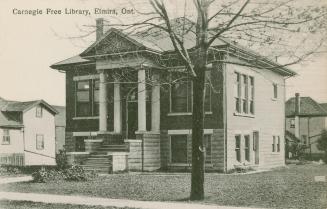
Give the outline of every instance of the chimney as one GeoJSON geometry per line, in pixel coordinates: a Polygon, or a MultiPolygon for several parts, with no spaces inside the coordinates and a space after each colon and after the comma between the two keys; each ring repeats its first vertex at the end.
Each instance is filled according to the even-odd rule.
{"type": "Polygon", "coordinates": [[[104,32],[104,19],[102,18],[97,18],[96,21],[96,41],[97,41],[103,36],[104,32]]]}
{"type": "Polygon", "coordinates": [[[301,94],[297,93],[295,95],[295,115],[299,115],[300,113],[300,95],[301,94]]]}

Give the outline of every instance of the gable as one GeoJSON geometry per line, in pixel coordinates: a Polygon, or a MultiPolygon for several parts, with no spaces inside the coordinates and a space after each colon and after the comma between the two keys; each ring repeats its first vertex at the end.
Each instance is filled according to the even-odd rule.
{"type": "Polygon", "coordinates": [[[87,49],[83,52],[81,54],[82,57],[86,56],[90,56],[106,54],[120,53],[122,52],[135,51],[145,49],[145,46],[128,37],[115,29],[111,29],[98,41],[93,44],[87,49]]]}

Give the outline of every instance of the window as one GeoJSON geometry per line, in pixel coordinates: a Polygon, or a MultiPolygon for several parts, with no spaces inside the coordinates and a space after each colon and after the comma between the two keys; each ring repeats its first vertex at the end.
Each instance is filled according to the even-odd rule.
{"type": "Polygon", "coordinates": [[[280,152],[280,136],[278,136],[277,141],[278,139],[277,144],[277,152],[280,152]]]}
{"type": "Polygon", "coordinates": [[[3,135],[2,144],[5,145],[9,145],[10,143],[10,133],[9,129],[3,129],[3,135]]]}
{"type": "Polygon", "coordinates": [[[241,111],[241,98],[240,100],[241,95],[240,90],[241,92],[240,74],[236,72],[235,73],[235,80],[234,89],[235,105],[235,111],[238,113],[242,112],[241,111]]]}
{"type": "Polygon", "coordinates": [[[89,116],[91,115],[90,106],[90,84],[89,80],[85,80],[87,81],[78,81],[76,85],[76,98],[77,102],[76,107],[76,112],[77,116],[89,116]]]}
{"type": "Polygon", "coordinates": [[[295,119],[291,119],[290,124],[290,128],[295,128],[295,119]]]}
{"type": "Polygon", "coordinates": [[[42,107],[38,106],[37,108],[36,106],[36,117],[41,118],[42,116],[42,107]]]}
{"type": "Polygon", "coordinates": [[[248,77],[246,75],[242,75],[242,82],[243,82],[241,86],[242,92],[241,90],[242,96],[242,112],[246,114],[248,113],[248,77]]]}
{"type": "Polygon", "coordinates": [[[205,86],[205,95],[204,110],[206,112],[211,112],[211,85],[210,83],[206,83],[205,86]]]}
{"type": "Polygon", "coordinates": [[[250,137],[249,135],[245,135],[244,137],[245,141],[244,148],[245,155],[245,159],[246,161],[250,161],[250,137]]]}
{"type": "Polygon", "coordinates": [[[88,116],[98,116],[99,114],[99,80],[95,80],[91,79],[93,80],[87,80],[77,81],[76,84],[76,116],[81,116],[79,117],[88,116]]]}
{"type": "Polygon", "coordinates": [[[85,148],[84,137],[75,137],[75,150],[78,152],[84,152],[85,150],[85,148]]]}
{"type": "Polygon", "coordinates": [[[171,144],[171,162],[174,163],[187,163],[187,135],[172,135],[170,136],[171,144]]]}
{"type": "Polygon", "coordinates": [[[307,140],[307,135],[302,135],[302,142],[304,145],[308,145],[307,140]]]}
{"type": "Polygon", "coordinates": [[[170,96],[171,96],[170,100],[171,102],[170,107],[170,111],[173,112],[192,112],[192,82],[187,79],[182,77],[186,75],[177,75],[173,74],[175,75],[171,75],[172,80],[172,83],[170,87],[170,96]]]}
{"type": "Polygon", "coordinates": [[[278,87],[276,83],[274,83],[273,86],[273,95],[274,97],[272,98],[277,99],[278,95],[278,87]]]}
{"type": "Polygon", "coordinates": [[[43,150],[44,148],[44,136],[42,135],[37,134],[36,137],[36,149],[39,150],[43,150]]]}
{"type": "Polygon", "coordinates": [[[211,135],[207,134],[205,135],[204,136],[204,143],[206,150],[206,154],[205,163],[209,163],[209,165],[212,161],[211,152],[211,135]]]}
{"type": "Polygon", "coordinates": [[[272,152],[276,152],[276,136],[273,136],[272,150],[272,152]]]}
{"type": "Polygon", "coordinates": [[[249,94],[249,110],[250,114],[254,114],[254,78],[251,76],[249,76],[250,83],[249,94]]]}
{"type": "Polygon", "coordinates": [[[239,162],[241,162],[241,152],[240,147],[241,139],[240,141],[241,136],[240,135],[236,135],[235,138],[235,144],[236,160],[239,162]]]}
{"type": "Polygon", "coordinates": [[[235,102],[235,109],[236,113],[253,114],[254,114],[254,77],[243,74],[237,73],[239,72],[235,72],[234,92],[235,102]]]}

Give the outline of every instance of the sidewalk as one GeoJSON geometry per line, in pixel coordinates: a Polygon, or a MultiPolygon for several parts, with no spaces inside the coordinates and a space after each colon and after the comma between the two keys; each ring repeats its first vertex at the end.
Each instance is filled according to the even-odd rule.
{"type": "Polygon", "coordinates": [[[21,182],[28,181],[32,180],[32,176],[22,176],[20,177],[12,177],[4,178],[0,178],[0,185],[3,184],[10,183],[21,182]]]}
{"type": "MultiPolygon", "coordinates": [[[[221,206],[213,205],[209,205],[194,203],[169,202],[147,201],[128,200],[122,199],[117,199],[101,198],[82,196],[75,196],[55,195],[47,194],[27,193],[5,192],[0,192],[0,200],[6,200],[27,201],[58,204],[72,204],[85,205],[96,206],[94,205],[102,206],[127,207],[131,208],[152,209],[182,209],[180,208],[195,209],[246,209],[248,208],[240,207],[221,206]]],[[[257,208],[250,208],[253,209],[259,209],[257,208]]]]}

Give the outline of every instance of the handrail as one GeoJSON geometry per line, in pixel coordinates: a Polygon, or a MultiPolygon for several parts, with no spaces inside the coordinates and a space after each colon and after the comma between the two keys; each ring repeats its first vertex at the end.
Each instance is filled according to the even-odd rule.
{"type": "Polygon", "coordinates": [[[39,155],[46,157],[48,157],[54,159],[56,158],[51,156],[50,156],[39,153],[33,152],[34,151],[25,150],[23,151],[27,152],[39,155]]]}

